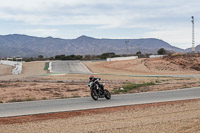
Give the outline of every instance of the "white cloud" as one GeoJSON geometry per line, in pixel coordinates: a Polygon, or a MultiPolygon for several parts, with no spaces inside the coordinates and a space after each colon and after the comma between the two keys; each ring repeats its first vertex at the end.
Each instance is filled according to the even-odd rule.
{"type": "MultiPolygon", "coordinates": [[[[178,46],[182,48],[188,48],[192,46],[192,29],[189,27],[183,27],[181,28],[180,27],[172,29],[168,28],[170,29],[165,29],[153,31],[151,32],[147,32],[145,36],[144,34],[144,37],[152,37],[161,39],[175,46],[178,46]]],[[[200,43],[200,39],[197,36],[200,35],[198,32],[196,35],[196,44],[198,44],[199,41],[200,43]]]]}
{"type": "Polygon", "coordinates": [[[169,18],[176,14],[180,14],[184,12],[191,12],[193,11],[192,7],[185,6],[185,4],[177,5],[182,1],[180,0],[175,2],[171,0],[161,2],[157,0],[142,0],[138,1],[124,0],[111,1],[103,0],[99,1],[89,0],[28,0],[30,1],[24,0],[16,0],[14,1],[9,0],[0,2],[0,19],[5,19],[7,20],[24,22],[28,24],[43,25],[67,25],[71,24],[100,25],[105,28],[116,27],[136,27],[140,23],[145,23],[142,21],[154,21],[154,23],[160,23],[155,21],[156,19],[162,22],[161,17],[169,18]],[[189,8],[183,11],[187,7],[189,8]]]}
{"type": "Polygon", "coordinates": [[[42,37],[55,36],[53,37],[58,36],[59,32],[59,30],[57,29],[46,29],[48,28],[44,29],[45,28],[41,29],[27,29],[19,30],[18,32],[19,34],[23,34],[35,36],[42,37]]]}
{"type": "MultiPolygon", "coordinates": [[[[145,31],[141,37],[156,37],[167,41],[174,44],[185,44],[190,43],[191,37],[191,27],[190,16],[194,15],[196,20],[200,19],[198,16],[200,13],[200,2],[197,0],[187,1],[189,0],[170,0],[166,1],[154,0],[142,0],[138,1],[128,0],[117,0],[113,1],[105,0],[39,0],[0,0],[0,21],[3,20],[15,22],[30,26],[25,33],[34,35],[38,32],[40,32],[36,35],[46,36],[55,35],[62,35],[65,33],[58,33],[63,31],[56,28],[56,26],[63,27],[61,26],[74,25],[85,26],[92,25],[96,26],[96,29],[107,30],[115,28],[136,29],[142,29],[145,31]],[[31,26],[37,27],[38,26],[37,30],[32,30],[31,26]],[[41,28],[41,26],[46,26],[51,28],[41,28]]],[[[80,35],[82,34],[81,29],[78,31],[75,32],[80,35]]],[[[127,36],[134,36],[129,34],[127,32],[127,36]]],[[[199,42],[198,38],[195,42],[199,42]]],[[[107,36],[109,37],[109,33],[107,36]]]]}
{"type": "Polygon", "coordinates": [[[5,0],[0,0],[0,8],[14,9],[21,10],[30,11],[39,10],[43,11],[44,10],[49,10],[51,8],[57,7],[72,6],[74,7],[79,5],[83,5],[88,6],[102,4],[109,4],[124,3],[124,1],[120,0],[111,1],[105,0],[98,1],[90,0],[5,0]]]}

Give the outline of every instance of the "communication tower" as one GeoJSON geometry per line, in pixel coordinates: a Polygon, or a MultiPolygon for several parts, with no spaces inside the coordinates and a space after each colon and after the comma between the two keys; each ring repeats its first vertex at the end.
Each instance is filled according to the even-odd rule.
{"type": "Polygon", "coordinates": [[[191,23],[192,21],[192,53],[195,53],[195,40],[194,27],[194,16],[191,17],[192,19],[191,23]]]}

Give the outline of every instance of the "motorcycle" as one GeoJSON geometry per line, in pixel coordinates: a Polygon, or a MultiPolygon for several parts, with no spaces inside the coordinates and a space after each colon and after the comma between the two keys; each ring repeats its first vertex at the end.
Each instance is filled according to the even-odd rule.
{"type": "Polygon", "coordinates": [[[109,100],[111,97],[111,95],[109,91],[105,89],[104,90],[105,83],[97,85],[98,84],[96,82],[101,79],[97,79],[96,81],[90,81],[88,85],[90,88],[91,92],[91,96],[93,99],[94,100],[98,100],[98,98],[104,98],[104,97],[109,100]]]}

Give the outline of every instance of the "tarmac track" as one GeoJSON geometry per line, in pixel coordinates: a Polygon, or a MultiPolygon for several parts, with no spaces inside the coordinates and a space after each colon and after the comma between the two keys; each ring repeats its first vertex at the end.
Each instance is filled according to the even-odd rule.
{"type": "Polygon", "coordinates": [[[28,102],[10,103],[0,103],[0,117],[6,117],[19,116],[35,114],[51,113],[56,112],[63,112],[70,111],[83,110],[100,108],[111,107],[130,105],[153,103],[172,101],[182,100],[195,99],[199,99],[200,97],[200,87],[196,87],[194,88],[190,88],[174,90],[163,91],[153,92],[137,93],[131,94],[115,95],[114,94],[110,100],[106,100],[105,98],[95,101],[91,98],[90,97],[82,98],[74,98],[62,99],[52,100],[32,101],[28,102]]]}
{"type": "Polygon", "coordinates": [[[55,61],[57,62],[52,62],[51,65],[51,72],[56,73],[60,73],[75,74],[89,74],[91,73],[85,65],[79,61],[55,61]]]}
{"type": "MultiPolygon", "coordinates": [[[[46,75],[61,74],[92,74],[92,72],[90,72],[90,70],[80,61],[55,61],[51,63],[51,73],[46,75]]],[[[104,75],[122,76],[131,77],[166,77],[183,78],[200,78],[200,75],[130,75],[116,74],[112,74],[106,73],[108,74],[100,73],[93,73],[93,74],[104,75]]]]}

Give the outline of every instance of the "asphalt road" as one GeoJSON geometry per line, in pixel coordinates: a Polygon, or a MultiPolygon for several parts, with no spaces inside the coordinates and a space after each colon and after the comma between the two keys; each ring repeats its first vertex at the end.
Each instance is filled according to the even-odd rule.
{"type": "Polygon", "coordinates": [[[77,73],[77,74],[81,73],[82,74],[89,74],[91,73],[85,65],[79,61],[55,61],[57,62],[52,62],[51,65],[51,72],[58,73],[62,73],[73,74],[77,73]]]}
{"type": "Polygon", "coordinates": [[[181,100],[192,99],[196,99],[200,98],[200,87],[195,87],[197,88],[190,88],[175,90],[163,91],[153,92],[137,93],[131,94],[117,95],[113,95],[111,99],[109,100],[104,99],[100,99],[97,101],[92,100],[90,97],[84,98],[74,98],[64,99],[52,100],[34,101],[28,102],[12,103],[0,104],[0,117],[6,117],[17,116],[35,114],[58,112],[72,111],[79,110],[91,109],[109,107],[128,105],[144,104],[149,103],[153,103],[171,101],[181,100]]]}

